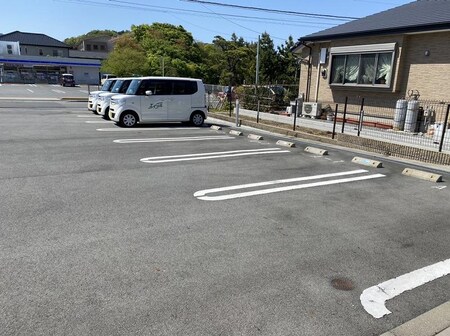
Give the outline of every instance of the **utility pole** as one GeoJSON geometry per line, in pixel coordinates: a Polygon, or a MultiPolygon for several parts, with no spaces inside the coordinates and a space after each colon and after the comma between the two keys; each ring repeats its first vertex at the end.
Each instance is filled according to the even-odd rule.
{"type": "Polygon", "coordinates": [[[259,117],[260,103],[258,93],[259,77],[259,73],[260,53],[260,35],[258,35],[257,49],[256,62],[256,69],[255,88],[255,94],[257,97],[257,124],[259,121],[259,117]]]}

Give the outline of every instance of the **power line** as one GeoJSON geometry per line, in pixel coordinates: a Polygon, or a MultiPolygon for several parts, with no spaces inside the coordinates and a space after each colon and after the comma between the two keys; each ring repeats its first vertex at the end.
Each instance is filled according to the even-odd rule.
{"type": "Polygon", "coordinates": [[[290,15],[303,16],[317,18],[324,18],[338,20],[343,20],[347,21],[356,19],[360,19],[357,17],[339,16],[335,15],[321,14],[301,12],[281,10],[264,8],[259,7],[236,5],[209,1],[199,0],[180,0],[180,1],[196,3],[203,4],[219,6],[233,8],[244,9],[248,10],[268,12],[280,14],[290,15]]]}

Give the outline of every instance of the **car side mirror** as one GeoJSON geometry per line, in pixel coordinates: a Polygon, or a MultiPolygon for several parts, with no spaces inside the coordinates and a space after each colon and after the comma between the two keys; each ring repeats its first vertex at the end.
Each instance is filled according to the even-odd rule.
{"type": "Polygon", "coordinates": [[[150,90],[146,90],[148,91],[145,91],[145,93],[148,97],[149,96],[153,95],[153,92],[150,90]]]}

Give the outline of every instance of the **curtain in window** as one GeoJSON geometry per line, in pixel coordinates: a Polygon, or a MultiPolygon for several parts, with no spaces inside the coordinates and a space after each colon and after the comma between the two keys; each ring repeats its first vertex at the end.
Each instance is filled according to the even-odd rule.
{"type": "Polygon", "coordinates": [[[345,70],[345,83],[356,83],[357,81],[359,69],[359,55],[348,55],[347,58],[345,70]]]}
{"type": "Polygon", "coordinates": [[[361,66],[360,75],[358,83],[361,84],[372,84],[374,83],[375,73],[375,54],[365,54],[361,55],[361,66]]]}
{"type": "Polygon", "coordinates": [[[380,53],[378,56],[378,63],[375,83],[378,84],[383,84],[390,85],[391,76],[392,53],[380,53]]]}
{"type": "Polygon", "coordinates": [[[341,84],[343,83],[344,71],[345,60],[345,56],[333,56],[332,62],[331,77],[331,83],[337,83],[341,84]]]}

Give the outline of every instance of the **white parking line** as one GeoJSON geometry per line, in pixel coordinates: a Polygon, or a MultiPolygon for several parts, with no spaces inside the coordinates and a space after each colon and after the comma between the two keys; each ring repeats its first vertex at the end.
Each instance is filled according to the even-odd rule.
{"type": "Polygon", "coordinates": [[[217,152],[194,154],[190,154],[170,156],[150,157],[141,159],[140,162],[151,163],[162,163],[184,161],[199,160],[203,160],[217,158],[233,157],[242,156],[256,155],[269,154],[288,153],[291,151],[285,150],[280,150],[280,148],[268,148],[266,149],[238,150],[233,151],[217,152]]]}
{"type": "Polygon", "coordinates": [[[96,118],[100,117],[98,115],[90,114],[86,114],[84,115],[77,115],[78,118],[96,118]]]}
{"type": "Polygon", "coordinates": [[[145,143],[168,142],[178,142],[197,141],[220,140],[231,140],[236,139],[235,137],[225,136],[206,136],[202,137],[189,137],[167,138],[158,138],[136,139],[123,139],[115,140],[112,142],[124,144],[137,143],[145,143]]]}
{"type": "Polygon", "coordinates": [[[112,121],[104,120],[97,120],[93,121],[84,121],[85,123],[94,124],[100,124],[109,123],[107,124],[113,123],[112,121]]]}
{"type": "Polygon", "coordinates": [[[443,276],[450,274],[450,259],[448,259],[437,263],[411,272],[389,280],[364,290],[360,297],[360,300],[365,310],[375,318],[380,318],[383,316],[392,313],[385,306],[386,301],[395,297],[406,291],[413,289],[443,276]]]}
{"type": "Polygon", "coordinates": [[[97,131],[106,132],[117,132],[138,131],[151,131],[170,130],[198,130],[203,128],[197,127],[169,127],[149,128],[122,128],[116,127],[118,128],[101,128],[97,129],[97,131]]]}
{"type": "Polygon", "coordinates": [[[58,93],[67,93],[65,91],[52,89],[51,91],[58,93]]]}
{"type": "Polygon", "coordinates": [[[37,85],[35,84],[27,84],[32,87],[37,87],[37,85]]]}
{"type": "Polygon", "coordinates": [[[34,93],[34,91],[30,89],[28,89],[26,90],[32,93],[34,93]]]}
{"type": "Polygon", "coordinates": [[[234,190],[253,188],[256,187],[295,182],[300,182],[319,179],[364,173],[369,171],[363,170],[356,170],[344,172],[334,173],[303,177],[281,180],[268,181],[264,182],[240,185],[203,190],[195,192],[194,196],[202,200],[212,201],[225,200],[259,195],[306,188],[322,186],[335,184],[353,182],[383,177],[386,175],[380,174],[368,175],[341,179],[317,182],[305,184],[300,184],[283,187],[278,187],[246,192],[225,195],[213,196],[205,196],[208,194],[234,190]]]}

